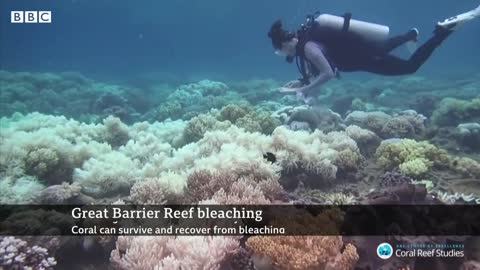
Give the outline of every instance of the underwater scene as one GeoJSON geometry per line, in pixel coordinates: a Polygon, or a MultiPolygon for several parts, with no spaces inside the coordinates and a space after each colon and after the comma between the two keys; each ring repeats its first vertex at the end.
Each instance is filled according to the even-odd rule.
{"type": "MultiPolygon", "coordinates": [[[[455,215],[465,213],[478,214],[480,201],[480,5],[479,0],[440,1],[312,1],[219,1],[180,0],[176,1],[50,0],[3,0],[0,9],[0,270],[22,269],[223,270],[408,270],[480,270],[480,218],[466,223],[455,215]],[[443,214],[456,229],[436,235],[418,228],[417,216],[404,217],[416,231],[390,231],[389,235],[359,229],[358,234],[322,233],[268,233],[201,235],[91,234],[59,233],[57,228],[71,224],[48,207],[77,206],[268,206],[369,206],[414,207],[450,207],[443,214]],[[40,205],[41,210],[15,210],[40,205]]],[[[286,212],[279,217],[299,230],[317,226],[318,219],[308,224],[286,212]]],[[[363,228],[370,222],[363,215],[349,221],[363,228]]],[[[321,227],[337,217],[326,213],[320,220],[321,227]]],[[[372,231],[384,225],[373,220],[372,231]]],[[[394,212],[395,220],[404,216],[394,212]]]]}

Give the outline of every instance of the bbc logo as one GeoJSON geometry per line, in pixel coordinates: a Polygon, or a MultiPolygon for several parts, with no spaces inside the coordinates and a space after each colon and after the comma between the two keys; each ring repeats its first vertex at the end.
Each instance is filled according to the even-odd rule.
{"type": "Polygon", "coordinates": [[[50,23],[52,22],[51,11],[11,11],[11,23],[50,23]]]}

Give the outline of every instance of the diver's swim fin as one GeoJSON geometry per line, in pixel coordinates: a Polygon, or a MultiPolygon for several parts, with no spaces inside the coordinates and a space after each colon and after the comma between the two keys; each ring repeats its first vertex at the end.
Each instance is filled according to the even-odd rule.
{"type": "Polygon", "coordinates": [[[438,26],[451,31],[457,30],[460,26],[467,22],[476,18],[480,17],[480,4],[477,8],[467,12],[448,18],[443,21],[437,23],[438,26]]]}

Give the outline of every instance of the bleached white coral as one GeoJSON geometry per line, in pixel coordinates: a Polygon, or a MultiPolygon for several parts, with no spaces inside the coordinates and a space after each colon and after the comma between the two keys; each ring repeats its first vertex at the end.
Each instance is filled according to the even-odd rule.
{"type": "Polygon", "coordinates": [[[130,137],[134,140],[139,140],[147,135],[146,134],[153,135],[159,142],[163,143],[167,143],[176,148],[184,144],[182,136],[184,130],[187,124],[187,122],[180,120],[173,121],[169,120],[165,120],[167,121],[150,123],[146,122],[135,123],[134,125],[130,127],[130,137]]]}
{"type": "Polygon", "coordinates": [[[454,204],[458,202],[459,200],[463,200],[465,202],[473,202],[476,204],[480,204],[480,197],[472,194],[467,195],[463,193],[459,193],[455,192],[454,194],[446,192],[438,191],[437,190],[437,195],[436,197],[441,201],[447,204],[454,204]]]}
{"type": "Polygon", "coordinates": [[[162,204],[169,203],[173,204],[178,202],[176,201],[180,196],[186,183],[186,178],[180,175],[170,172],[165,172],[157,178],[153,178],[143,179],[135,183],[130,192],[130,196],[131,200],[138,204],[162,204]]]}
{"type": "Polygon", "coordinates": [[[0,204],[26,204],[33,203],[44,187],[36,178],[27,176],[22,177],[17,179],[12,177],[0,177],[0,204]]]}
{"type": "Polygon", "coordinates": [[[72,120],[67,120],[62,117],[45,116],[37,113],[33,113],[26,116],[17,116],[9,119],[3,118],[2,124],[2,131],[0,134],[0,169],[8,176],[20,177],[24,175],[33,175],[44,181],[52,184],[59,183],[59,181],[69,181],[72,177],[71,173],[73,169],[82,165],[84,161],[91,157],[103,153],[110,152],[111,148],[106,144],[96,141],[96,139],[101,140],[101,136],[99,131],[95,125],[90,126],[81,124],[72,120]]]}
{"type": "Polygon", "coordinates": [[[272,203],[267,199],[259,186],[253,186],[251,181],[244,179],[240,179],[238,182],[234,182],[228,194],[222,189],[215,193],[211,199],[206,201],[200,202],[200,204],[208,204],[231,205],[266,205],[272,203]]]}
{"type": "Polygon", "coordinates": [[[106,196],[118,193],[127,193],[133,184],[140,179],[141,173],[138,161],[130,159],[120,152],[112,152],[87,160],[82,167],[74,170],[73,180],[82,186],[84,192],[92,196],[99,197],[106,196]]]}
{"type": "Polygon", "coordinates": [[[199,236],[181,236],[177,237],[167,236],[138,236],[132,237],[120,236],[117,241],[116,248],[112,251],[110,259],[112,265],[115,269],[134,270],[152,270],[185,269],[199,269],[212,270],[221,269],[223,263],[236,253],[239,247],[239,241],[230,237],[217,236],[213,237],[199,236]]]}
{"type": "Polygon", "coordinates": [[[361,127],[355,125],[351,125],[347,127],[345,131],[346,131],[347,135],[358,143],[367,143],[373,140],[379,140],[378,136],[373,132],[369,130],[361,128],[361,127]]]}

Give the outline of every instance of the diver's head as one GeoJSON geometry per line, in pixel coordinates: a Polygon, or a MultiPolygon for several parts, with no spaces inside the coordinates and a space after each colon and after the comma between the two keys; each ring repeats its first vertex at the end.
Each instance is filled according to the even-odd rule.
{"type": "Polygon", "coordinates": [[[298,43],[298,39],[296,36],[296,34],[283,29],[282,26],[282,22],[278,19],[271,27],[268,33],[268,37],[272,40],[272,44],[275,50],[275,53],[278,55],[287,57],[287,61],[293,58],[296,54],[296,47],[298,43]]]}

